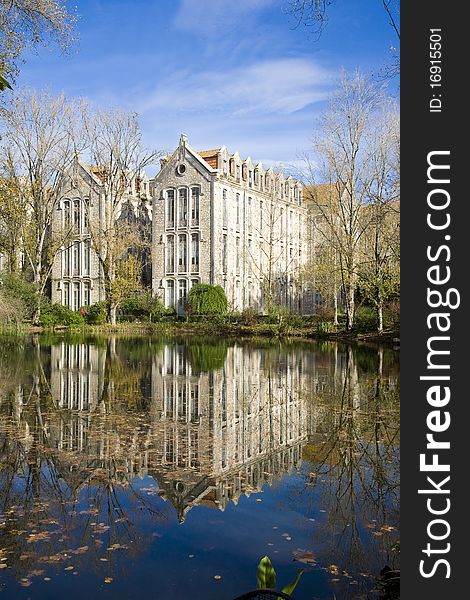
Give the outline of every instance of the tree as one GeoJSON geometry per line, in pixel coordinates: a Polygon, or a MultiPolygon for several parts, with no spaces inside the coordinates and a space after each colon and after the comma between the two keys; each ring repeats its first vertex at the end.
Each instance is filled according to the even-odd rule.
{"type": "MultiPolygon", "coordinates": [[[[8,183],[8,194],[12,194],[18,205],[19,227],[23,251],[32,273],[32,278],[36,288],[37,302],[32,322],[39,323],[41,300],[50,275],[54,259],[72,233],[70,228],[52,229],[53,220],[60,201],[62,176],[69,169],[77,155],[84,146],[77,103],[71,103],[62,95],[55,97],[47,92],[32,92],[24,91],[15,97],[4,117],[5,125],[4,145],[0,148],[0,159],[3,173],[8,183]]],[[[10,238],[15,233],[10,231],[10,238]]]]}
{"type": "MultiPolygon", "coordinates": [[[[328,183],[326,197],[319,197],[307,189],[307,196],[318,215],[320,224],[318,230],[337,252],[346,312],[346,330],[351,331],[354,322],[358,261],[361,239],[367,226],[364,216],[364,208],[368,200],[368,195],[373,177],[369,131],[373,130],[377,111],[384,99],[383,91],[357,72],[352,77],[343,72],[338,90],[331,97],[326,110],[321,117],[319,130],[315,140],[315,150],[320,172],[324,181],[328,183]]],[[[315,168],[309,165],[311,181],[315,168]]]]}
{"type": "MultiPolygon", "coordinates": [[[[328,21],[328,7],[332,5],[335,0],[288,0],[288,12],[293,18],[297,27],[303,25],[315,34],[319,38],[328,21]]],[[[399,45],[400,39],[400,0],[380,0],[389,23],[399,45]]],[[[382,69],[385,77],[391,78],[399,74],[400,70],[399,55],[399,48],[391,47],[392,57],[391,63],[382,69]]]]}
{"type": "Polygon", "coordinates": [[[399,206],[399,119],[397,107],[393,105],[386,105],[378,118],[369,142],[371,150],[372,174],[367,192],[368,204],[364,212],[364,218],[367,222],[359,270],[359,285],[364,296],[375,308],[377,321],[377,329],[380,333],[383,329],[383,311],[384,303],[399,291],[400,280],[399,257],[400,253],[399,206]]]}
{"type": "Polygon", "coordinates": [[[90,218],[90,231],[94,247],[102,269],[109,322],[115,325],[118,306],[129,290],[126,272],[129,268],[135,269],[135,263],[130,260],[131,255],[136,256],[149,245],[148,232],[144,232],[128,219],[123,218],[129,198],[130,187],[133,182],[139,188],[143,169],[157,159],[158,153],[144,149],[137,114],[116,110],[98,111],[84,120],[91,162],[96,176],[101,180],[102,187],[101,191],[103,210],[99,222],[90,218]]]}
{"type": "Polygon", "coordinates": [[[76,17],[63,1],[59,0],[0,0],[0,91],[11,87],[10,82],[14,80],[18,73],[22,55],[25,49],[34,48],[41,44],[45,46],[56,44],[64,51],[73,41],[73,33],[76,17]]]}
{"type": "Polygon", "coordinates": [[[288,209],[280,200],[282,185],[286,182],[281,172],[268,172],[268,191],[267,196],[260,209],[260,215],[254,226],[259,241],[246,247],[246,252],[251,275],[259,280],[262,293],[262,301],[263,309],[268,311],[275,304],[283,303],[288,304],[288,286],[293,288],[297,281],[292,275],[298,257],[289,257],[286,250],[288,233],[285,224],[285,216],[288,209]]]}
{"type": "Polygon", "coordinates": [[[0,175],[0,251],[7,259],[7,269],[10,274],[16,274],[19,269],[19,262],[21,243],[21,233],[23,225],[26,221],[27,216],[24,204],[20,202],[15,191],[15,184],[7,177],[0,175]]]}

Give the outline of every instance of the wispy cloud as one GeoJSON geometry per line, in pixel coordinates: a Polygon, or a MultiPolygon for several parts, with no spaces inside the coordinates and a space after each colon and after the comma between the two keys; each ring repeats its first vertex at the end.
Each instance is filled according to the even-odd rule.
{"type": "Polygon", "coordinates": [[[250,65],[229,70],[221,70],[205,71],[194,74],[183,72],[174,73],[141,98],[138,109],[142,113],[150,111],[171,109],[174,113],[199,113],[203,111],[214,114],[223,114],[227,116],[242,115],[290,114],[300,110],[311,104],[324,100],[334,83],[335,75],[311,60],[300,58],[283,58],[283,59],[259,61],[250,65]]]}
{"type": "Polygon", "coordinates": [[[221,32],[230,29],[243,18],[255,13],[274,4],[279,3],[279,0],[238,0],[234,1],[230,0],[182,0],[178,11],[174,20],[174,26],[180,30],[193,32],[203,37],[208,36],[212,36],[216,31],[221,32]]]}

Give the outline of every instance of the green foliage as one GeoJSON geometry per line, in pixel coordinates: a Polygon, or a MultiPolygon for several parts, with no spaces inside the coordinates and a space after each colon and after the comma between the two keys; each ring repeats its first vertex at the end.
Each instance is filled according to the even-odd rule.
{"type": "Polygon", "coordinates": [[[159,321],[162,317],[174,315],[175,312],[173,308],[167,309],[158,298],[152,297],[151,292],[145,292],[138,295],[125,298],[120,305],[119,312],[122,318],[133,320],[144,320],[159,321]]]}
{"type": "Polygon", "coordinates": [[[207,284],[197,284],[192,287],[189,293],[187,302],[188,306],[187,309],[189,314],[194,315],[214,315],[226,313],[228,304],[224,289],[220,286],[214,286],[207,284]]]}
{"type": "Polygon", "coordinates": [[[317,333],[321,335],[337,332],[337,327],[333,322],[329,321],[320,321],[317,326],[317,333]]]}
{"type": "Polygon", "coordinates": [[[271,562],[268,556],[264,556],[261,560],[258,566],[257,575],[257,585],[258,589],[276,589],[276,574],[271,562]]]}
{"type": "MultiPolygon", "coordinates": [[[[258,589],[276,589],[276,573],[268,556],[264,556],[259,563],[257,573],[257,585],[258,589]]],[[[293,581],[283,588],[282,592],[289,595],[293,592],[298,583],[303,572],[301,569],[297,574],[293,581]]]]}
{"type": "Polygon", "coordinates": [[[101,325],[106,323],[107,315],[107,311],[106,302],[102,301],[89,306],[85,306],[81,308],[79,312],[82,314],[86,323],[92,325],[101,325]]]}
{"type": "Polygon", "coordinates": [[[377,320],[375,311],[372,307],[366,306],[362,306],[357,309],[355,314],[354,323],[354,330],[360,332],[367,332],[372,331],[376,328],[376,324],[377,320]]]}
{"type": "MultiPolygon", "coordinates": [[[[25,279],[18,275],[6,273],[2,273],[0,280],[0,286],[4,297],[21,303],[24,318],[31,319],[36,307],[37,299],[36,289],[34,284],[27,281],[25,279]]],[[[45,296],[42,300],[42,305],[45,306],[49,303],[45,296]]]]}
{"type": "Polygon", "coordinates": [[[78,311],[74,311],[67,307],[60,304],[50,304],[42,309],[38,324],[44,327],[51,327],[59,325],[69,326],[73,325],[80,326],[85,324],[85,317],[78,311]]]}

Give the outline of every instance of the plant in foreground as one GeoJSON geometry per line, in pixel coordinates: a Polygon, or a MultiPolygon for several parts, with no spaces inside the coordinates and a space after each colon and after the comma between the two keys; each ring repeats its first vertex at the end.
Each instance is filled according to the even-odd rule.
{"type": "MultiPolygon", "coordinates": [[[[257,585],[258,589],[276,589],[276,573],[268,556],[264,556],[259,563],[257,573],[257,585]]],[[[304,570],[299,570],[299,571],[293,581],[283,588],[281,591],[286,594],[290,595],[294,590],[304,570]]]]}

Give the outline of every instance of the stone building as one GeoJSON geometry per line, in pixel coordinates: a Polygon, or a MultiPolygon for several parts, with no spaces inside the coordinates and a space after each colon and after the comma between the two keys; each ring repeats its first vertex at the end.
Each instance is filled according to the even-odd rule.
{"type": "Polygon", "coordinates": [[[153,200],[152,249],[152,283],[153,293],[160,296],[167,307],[174,307],[180,315],[184,313],[185,300],[190,289],[195,283],[208,283],[224,287],[231,308],[239,311],[249,306],[263,313],[270,302],[288,305],[293,311],[304,312],[303,290],[300,281],[301,268],[307,258],[307,210],[302,204],[302,184],[249,159],[243,160],[238,153],[230,154],[225,147],[197,153],[189,144],[186,136],[182,135],[178,146],[174,153],[162,160],[161,170],[149,184],[153,200]]]}
{"type": "MultiPolygon", "coordinates": [[[[102,270],[98,256],[93,246],[92,237],[102,235],[102,231],[106,206],[102,171],[86,164],[77,159],[69,172],[63,175],[61,198],[52,226],[52,243],[61,237],[66,240],[54,260],[51,273],[51,302],[62,304],[76,310],[83,306],[90,305],[105,299],[102,270]]],[[[134,178],[129,184],[120,202],[118,217],[136,225],[150,223],[151,215],[151,208],[149,200],[149,182],[144,173],[137,182],[134,178]]],[[[150,274],[144,270],[143,279],[150,280],[150,274]]]]}

